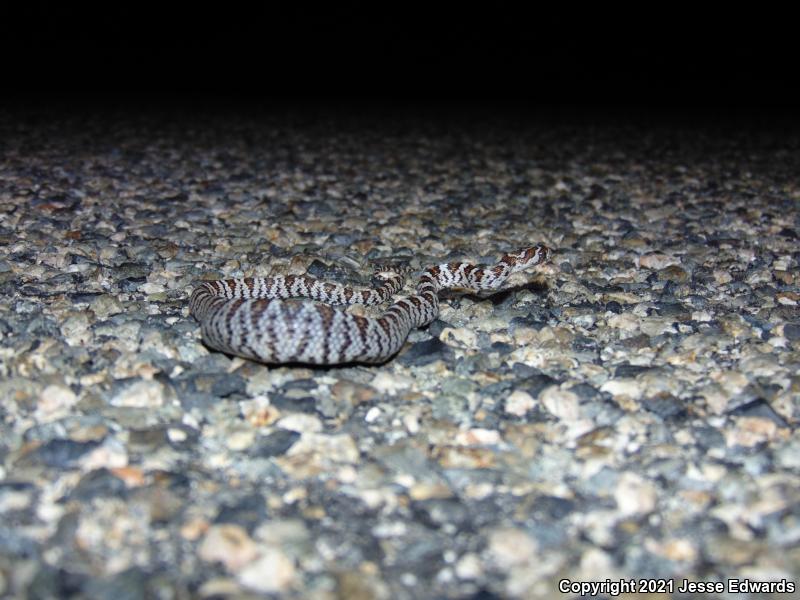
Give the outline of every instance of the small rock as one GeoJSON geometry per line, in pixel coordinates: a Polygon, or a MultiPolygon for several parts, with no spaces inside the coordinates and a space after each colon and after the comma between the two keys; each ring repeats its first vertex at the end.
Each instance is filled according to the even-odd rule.
{"type": "Polygon", "coordinates": [[[117,298],[108,294],[102,294],[94,299],[90,305],[91,310],[95,313],[96,317],[101,320],[108,318],[110,316],[123,312],[124,308],[117,298]]]}
{"type": "Polygon", "coordinates": [[[445,327],[438,338],[447,345],[453,345],[469,349],[478,349],[478,337],[475,331],[467,328],[457,328],[445,327]]]}
{"type": "Polygon", "coordinates": [[[5,485],[0,485],[0,514],[5,515],[13,511],[17,511],[24,510],[31,506],[31,502],[34,500],[35,492],[33,485],[20,483],[10,483],[5,485]]]}
{"type": "Polygon", "coordinates": [[[85,313],[73,314],[65,320],[61,327],[61,331],[67,342],[70,346],[85,346],[92,342],[93,338],[93,334],[90,328],[89,316],[85,313]]]}
{"type": "Polygon", "coordinates": [[[737,407],[729,413],[733,416],[744,417],[758,417],[768,419],[772,421],[779,427],[789,427],[788,423],[774,410],[770,404],[761,398],[758,398],[737,407]]]}
{"type": "Polygon", "coordinates": [[[438,456],[439,462],[441,466],[447,469],[482,469],[491,468],[495,466],[497,459],[497,455],[494,451],[485,449],[481,447],[474,448],[466,447],[444,447],[439,451],[438,456]]]}
{"type": "Polygon", "coordinates": [[[378,391],[382,393],[393,395],[400,391],[406,390],[412,387],[414,381],[409,377],[401,375],[392,374],[386,371],[380,371],[369,384],[378,391]]]}
{"type": "Polygon", "coordinates": [[[288,590],[296,578],[296,571],[293,562],[279,550],[274,548],[266,548],[260,557],[241,570],[238,579],[243,585],[262,593],[280,593],[288,590]]]}
{"type": "Polygon", "coordinates": [[[85,456],[81,458],[80,465],[83,470],[88,470],[106,468],[113,471],[115,469],[128,466],[129,458],[126,448],[119,439],[112,438],[108,438],[101,445],[94,449],[85,456]]]}
{"type": "Polygon", "coordinates": [[[776,438],[780,430],[774,421],[768,418],[760,417],[741,417],[734,420],[734,427],[725,430],[726,443],[729,447],[740,446],[747,448],[753,447],[776,438]]]}
{"type": "Polygon", "coordinates": [[[409,496],[412,500],[419,501],[434,499],[444,499],[453,497],[453,490],[445,484],[436,482],[418,482],[409,488],[409,496]]]}
{"type": "Polygon", "coordinates": [[[323,425],[319,418],[313,415],[309,415],[304,413],[293,413],[282,418],[275,424],[279,428],[301,433],[309,433],[322,431],[323,425]]]}
{"type": "Polygon", "coordinates": [[[616,367],[614,371],[614,377],[619,378],[633,378],[642,373],[648,371],[650,367],[641,365],[621,364],[616,367]]]}
{"type": "Polygon", "coordinates": [[[563,390],[554,385],[545,389],[540,395],[540,399],[545,408],[553,415],[560,420],[569,422],[581,419],[578,396],[570,390],[563,390]]]}
{"type": "Polygon", "coordinates": [[[574,511],[576,503],[571,499],[554,496],[539,496],[536,500],[532,507],[531,513],[535,518],[545,520],[548,522],[553,522],[562,519],[574,511]]]}
{"type": "Polygon", "coordinates": [[[500,528],[490,532],[488,538],[488,552],[494,563],[504,572],[516,567],[527,565],[537,556],[538,546],[535,540],[523,530],[512,528],[500,528]]]}
{"type": "Polygon", "coordinates": [[[77,403],[77,396],[70,388],[64,385],[53,385],[49,385],[41,392],[37,408],[37,415],[44,420],[49,420],[58,416],[62,416],[77,403]]]}
{"type": "Polygon", "coordinates": [[[671,539],[657,546],[656,553],[660,554],[672,561],[681,562],[692,562],[696,560],[698,554],[698,550],[689,539],[683,538],[671,539]]]}
{"type": "Polygon", "coordinates": [[[284,412],[305,413],[310,416],[316,413],[320,412],[320,407],[323,403],[318,402],[316,398],[299,390],[290,390],[290,393],[286,394],[280,393],[270,395],[270,404],[276,409],[284,412]]]}
{"type": "Polygon", "coordinates": [[[414,344],[399,356],[397,359],[400,363],[406,366],[423,366],[431,363],[437,360],[442,360],[449,361],[454,355],[452,348],[436,337],[435,338],[414,344]]]}
{"type": "Polygon", "coordinates": [[[255,492],[238,498],[230,504],[225,504],[221,506],[215,519],[216,524],[228,523],[244,527],[249,531],[253,530],[268,518],[267,506],[263,496],[259,492],[255,492]]]}
{"type": "Polygon", "coordinates": [[[166,289],[163,284],[151,282],[147,282],[139,286],[138,290],[150,296],[160,294],[167,290],[166,289]]]}
{"type": "Polygon", "coordinates": [[[95,599],[113,598],[117,600],[144,600],[151,595],[148,592],[148,585],[150,578],[147,573],[136,567],[132,567],[123,571],[106,576],[88,580],[83,591],[86,598],[95,599]]]}
{"type": "Polygon", "coordinates": [[[231,451],[238,452],[245,450],[251,447],[255,439],[256,431],[251,428],[237,428],[227,434],[225,441],[226,445],[231,451]]]}
{"type": "Polygon", "coordinates": [[[138,380],[125,387],[111,398],[111,405],[118,406],[144,408],[151,407],[159,407],[163,405],[165,400],[164,386],[159,382],[155,380],[138,380]]]}
{"type": "Polygon", "coordinates": [[[641,382],[635,379],[613,379],[605,382],[600,388],[600,391],[609,393],[616,398],[621,397],[632,399],[638,399],[642,395],[644,386],[641,382]]]}
{"type": "Polygon", "coordinates": [[[749,337],[752,332],[750,327],[747,322],[742,319],[740,315],[730,315],[719,319],[723,329],[727,334],[735,338],[742,338],[749,337]]]}
{"type": "Polygon", "coordinates": [[[369,386],[346,380],[339,380],[331,388],[331,397],[337,401],[351,406],[355,406],[373,400],[377,395],[375,389],[369,386]]]}
{"type": "Polygon", "coordinates": [[[659,281],[670,281],[682,283],[689,280],[689,275],[687,271],[677,266],[671,266],[657,271],[657,276],[659,281]]]}
{"type": "Polygon", "coordinates": [[[365,422],[370,423],[374,423],[379,420],[383,412],[378,406],[374,406],[369,409],[364,417],[365,422]]]}
{"type": "Polygon", "coordinates": [[[790,442],[782,446],[777,449],[775,455],[777,463],[784,468],[791,469],[800,469],[800,440],[795,439],[790,442]]]}
{"type": "Polygon", "coordinates": [[[102,468],[90,471],[78,482],[69,495],[69,500],[76,500],[86,502],[102,496],[118,497],[122,498],[127,490],[126,483],[111,471],[105,468],[102,468]]]}
{"type": "Polygon", "coordinates": [[[800,301],[800,293],[788,291],[783,292],[779,292],[774,296],[778,304],[789,306],[797,306],[800,301]]]}
{"type": "Polygon", "coordinates": [[[460,579],[467,580],[472,580],[480,578],[482,576],[483,572],[482,564],[479,556],[474,553],[466,553],[456,562],[455,569],[455,573],[460,579]]]}
{"type": "Polygon", "coordinates": [[[360,455],[358,448],[353,438],[345,434],[328,435],[315,433],[304,433],[299,440],[287,451],[287,456],[295,456],[309,454],[317,455],[325,461],[330,461],[338,463],[355,463],[360,455]]]}
{"type": "Polygon", "coordinates": [[[83,456],[97,448],[101,443],[97,441],[92,441],[78,442],[68,439],[52,439],[21,458],[20,461],[24,463],[42,464],[49,467],[64,469],[75,467],[83,456]]]}
{"type": "Polygon", "coordinates": [[[661,270],[673,265],[679,265],[680,261],[677,257],[671,256],[661,253],[648,253],[638,258],[638,263],[641,268],[646,268],[656,270],[661,270]]]}
{"type": "Polygon", "coordinates": [[[206,562],[221,562],[229,572],[237,572],[254,560],[258,555],[258,547],[243,527],[233,524],[220,524],[211,526],[208,530],[198,550],[199,557],[206,562]]]}
{"type": "Polygon", "coordinates": [[[559,381],[550,376],[543,373],[537,373],[528,376],[516,382],[515,387],[526,392],[535,398],[539,396],[542,391],[553,385],[557,385],[559,381]]]}
{"type": "Polygon", "coordinates": [[[265,457],[279,456],[285,453],[300,437],[300,433],[289,429],[278,429],[268,435],[257,440],[250,449],[249,454],[252,456],[265,457]]]}
{"type": "Polygon", "coordinates": [[[276,422],[280,417],[280,411],[272,405],[265,396],[258,396],[250,400],[244,400],[239,403],[243,416],[253,427],[258,428],[269,426],[276,422]]]}
{"type": "Polygon", "coordinates": [[[800,325],[792,323],[788,323],[783,326],[783,336],[789,340],[794,342],[800,340],[800,325]]]}
{"type": "Polygon", "coordinates": [[[465,431],[460,431],[456,436],[454,441],[456,445],[471,446],[477,446],[496,445],[503,442],[499,432],[495,430],[491,430],[476,428],[465,431]]]}
{"type": "Polygon", "coordinates": [[[607,326],[624,331],[631,332],[639,331],[641,324],[641,318],[629,312],[623,312],[625,313],[611,315],[607,320],[607,326]]]}
{"type": "Polygon", "coordinates": [[[625,516],[650,513],[655,508],[657,499],[657,489],[652,483],[633,473],[624,472],[619,479],[615,490],[614,495],[619,511],[625,516]]]}
{"type": "Polygon", "coordinates": [[[642,401],[642,407],[666,420],[678,420],[684,418],[689,414],[686,405],[679,399],[667,393],[659,393],[652,397],[642,401]]]}

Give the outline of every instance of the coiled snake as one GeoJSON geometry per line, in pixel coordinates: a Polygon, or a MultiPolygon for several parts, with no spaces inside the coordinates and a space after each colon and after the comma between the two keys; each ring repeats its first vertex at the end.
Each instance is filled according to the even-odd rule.
{"type": "Polygon", "coordinates": [[[203,283],[192,292],[189,311],[199,321],[204,342],[217,350],[271,364],[298,363],[329,365],[352,362],[371,363],[384,362],[398,352],[412,329],[429,324],[439,315],[438,291],[447,288],[462,288],[473,291],[499,289],[511,274],[547,262],[552,252],[547,246],[540,244],[503,256],[496,265],[482,267],[466,263],[446,263],[428,267],[420,274],[415,294],[395,301],[377,318],[359,316],[332,308],[329,304],[380,304],[401,289],[406,275],[398,271],[380,271],[375,274],[385,281],[379,288],[358,291],[335,283],[324,282],[309,276],[283,276],[230,279],[203,283]],[[288,299],[298,297],[310,298],[327,304],[288,299]]]}

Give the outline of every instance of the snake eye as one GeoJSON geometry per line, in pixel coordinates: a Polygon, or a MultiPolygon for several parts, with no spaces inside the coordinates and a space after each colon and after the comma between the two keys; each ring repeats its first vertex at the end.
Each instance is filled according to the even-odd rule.
{"type": "Polygon", "coordinates": [[[539,262],[546,262],[550,258],[552,254],[552,250],[544,244],[537,245],[537,252],[540,256],[539,262]]]}

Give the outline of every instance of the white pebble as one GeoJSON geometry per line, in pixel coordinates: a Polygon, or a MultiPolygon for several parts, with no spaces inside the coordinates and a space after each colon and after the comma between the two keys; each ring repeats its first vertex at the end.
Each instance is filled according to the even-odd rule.
{"type": "Polygon", "coordinates": [[[536,405],[536,402],[532,396],[526,392],[521,390],[514,390],[505,401],[505,411],[510,414],[517,416],[523,416],[536,405]]]}
{"type": "Polygon", "coordinates": [[[454,441],[456,445],[467,446],[474,446],[497,445],[503,441],[498,431],[479,428],[474,428],[466,431],[460,431],[455,437],[454,441]]]}
{"type": "Polygon", "coordinates": [[[77,396],[70,388],[64,385],[54,385],[49,385],[41,392],[37,408],[37,417],[44,420],[60,416],[74,406],[77,401],[77,396]]]}
{"type": "Polygon", "coordinates": [[[381,393],[396,394],[397,392],[411,388],[413,383],[412,379],[408,377],[400,375],[395,375],[382,371],[375,376],[370,385],[381,393]]]}
{"type": "Polygon", "coordinates": [[[302,433],[317,432],[322,431],[323,427],[322,422],[316,416],[300,413],[292,413],[280,419],[276,424],[280,428],[302,433]]]}
{"type": "Polygon", "coordinates": [[[615,490],[614,495],[619,511],[625,516],[640,514],[646,514],[650,512],[655,508],[657,497],[657,491],[654,485],[640,476],[633,473],[626,472],[622,474],[615,490]]]}
{"type": "Polygon", "coordinates": [[[212,525],[208,530],[198,550],[199,557],[206,562],[221,562],[228,571],[236,572],[255,559],[258,555],[257,545],[253,541],[243,527],[233,524],[212,525]]]}
{"type": "Polygon", "coordinates": [[[641,396],[643,389],[643,384],[636,379],[622,378],[620,379],[613,379],[606,382],[600,387],[600,390],[608,393],[615,397],[619,397],[624,396],[635,400],[641,396]]]}
{"type": "Polygon", "coordinates": [[[478,338],[476,333],[471,329],[463,328],[455,328],[445,327],[438,338],[447,345],[455,345],[470,349],[478,349],[478,338]]]}
{"type": "Polygon", "coordinates": [[[477,579],[482,576],[483,570],[480,558],[476,553],[465,553],[455,565],[455,571],[457,576],[461,579],[472,580],[477,579]]]}
{"type": "Polygon", "coordinates": [[[246,566],[239,574],[239,581],[244,585],[261,593],[277,593],[287,591],[293,583],[296,577],[296,570],[292,561],[278,549],[266,548],[260,558],[246,566]]]}
{"type": "Polygon", "coordinates": [[[560,420],[569,422],[579,420],[581,416],[579,405],[579,400],[576,394],[568,390],[561,390],[557,385],[552,385],[545,389],[541,394],[540,398],[545,408],[552,414],[560,420]]]}
{"type": "Polygon", "coordinates": [[[537,542],[522,530],[513,528],[501,528],[493,531],[489,534],[488,545],[489,552],[495,564],[503,571],[507,571],[515,567],[525,565],[534,560],[537,553],[537,542]]]}
{"type": "Polygon", "coordinates": [[[648,253],[638,258],[638,267],[659,270],[672,265],[679,265],[680,261],[677,257],[671,256],[661,253],[648,253]]]}
{"type": "Polygon", "coordinates": [[[142,408],[163,406],[165,398],[163,385],[157,381],[153,380],[140,380],[128,386],[115,395],[111,400],[111,404],[115,406],[134,407],[142,408]]]}

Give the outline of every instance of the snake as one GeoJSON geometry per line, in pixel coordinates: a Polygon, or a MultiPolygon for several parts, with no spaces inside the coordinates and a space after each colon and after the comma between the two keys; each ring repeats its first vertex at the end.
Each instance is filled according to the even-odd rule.
{"type": "Polygon", "coordinates": [[[287,364],[334,365],[350,363],[376,364],[386,362],[400,351],[411,330],[430,324],[439,314],[439,290],[450,289],[475,292],[499,290],[511,274],[545,263],[551,258],[552,250],[544,244],[538,244],[505,255],[494,265],[476,265],[466,262],[452,262],[429,266],[420,272],[414,294],[394,300],[378,317],[360,316],[335,308],[331,305],[380,305],[402,289],[409,269],[382,266],[374,273],[381,283],[377,288],[359,289],[321,280],[306,274],[226,279],[205,282],[197,286],[190,295],[189,312],[199,322],[203,342],[215,350],[269,364],[287,364]]]}

